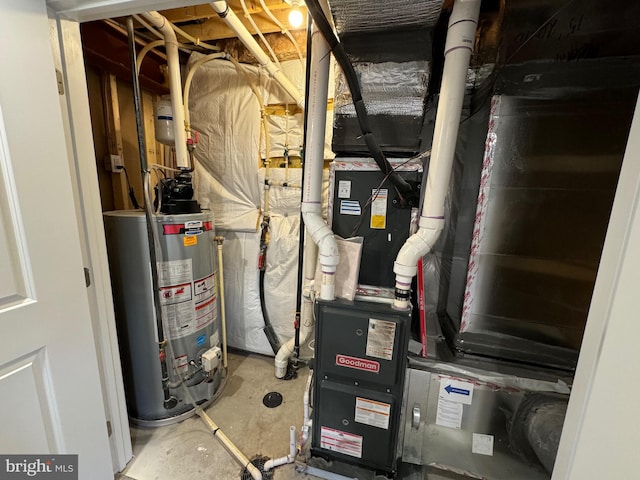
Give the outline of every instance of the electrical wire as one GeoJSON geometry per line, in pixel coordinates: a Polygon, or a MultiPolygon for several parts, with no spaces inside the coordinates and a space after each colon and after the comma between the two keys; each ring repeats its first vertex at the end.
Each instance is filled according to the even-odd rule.
{"type": "Polygon", "coordinates": [[[131,185],[127,170],[124,166],[119,167],[122,169],[125,175],[128,191],[129,198],[131,202],[134,209],[140,209],[142,208],[139,204],[135,195],[134,189],[131,185]]]}
{"type": "Polygon", "coordinates": [[[398,175],[391,166],[384,153],[381,149],[376,138],[372,132],[366,107],[363,100],[358,78],[351,62],[343,46],[336,36],[320,5],[318,0],[306,0],[308,10],[314,22],[326,40],[338,63],[342,69],[348,84],[360,128],[366,145],[373,159],[382,171],[389,179],[394,186],[403,204],[405,200],[403,196],[413,193],[413,187],[398,175]]]}
{"type": "Polygon", "coordinates": [[[356,236],[361,226],[364,219],[364,215],[367,209],[377,198],[381,190],[384,183],[390,178],[391,174],[397,172],[397,170],[410,162],[424,158],[430,154],[430,150],[421,153],[408,159],[392,168],[392,172],[387,173],[383,178],[365,204],[362,209],[359,218],[350,235],[350,237],[356,236]]]}

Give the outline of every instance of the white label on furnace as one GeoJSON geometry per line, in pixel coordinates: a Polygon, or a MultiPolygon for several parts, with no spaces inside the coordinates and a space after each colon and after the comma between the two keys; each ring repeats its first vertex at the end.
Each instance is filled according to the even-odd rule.
{"type": "Polygon", "coordinates": [[[363,437],[323,426],[321,428],[321,448],[358,458],[362,458],[362,438],[363,437]]]}
{"type": "Polygon", "coordinates": [[[471,405],[473,396],[474,384],[469,382],[459,380],[445,376],[441,376],[439,394],[439,398],[461,403],[464,404],[471,405]]]}
{"type": "Polygon", "coordinates": [[[356,397],[355,414],[355,420],[356,422],[388,430],[390,417],[391,405],[386,403],[379,402],[359,397],[356,397]]]}
{"type": "Polygon", "coordinates": [[[193,281],[192,266],[192,258],[181,260],[175,260],[162,262],[158,262],[158,278],[159,286],[175,285],[185,283],[190,283],[193,281]]]}
{"type": "Polygon", "coordinates": [[[493,456],[494,437],[491,435],[473,433],[472,444],[472,453],[477,454],[484,455],[493,456]]]}
{"type": "Polygon", "coordinates": [[[396,324],[393,322],[369,318],[369,322],[367,338],[366,351],[366,356],[379,358],[391,361],[393,358],[393,349],[395,341],[396,324]]]}
{"type": "Polygon", "coordinates": [[[437,408],[436,421],[436,425],[439,425],[451,428],[460,429],[463,415],[463,404],[440,398],[439,397],[437,408]]]}
{"type": "Polygon", "coordinates": [[[351,181],[344,180],[340,180],[338,184],[338,198],[345,199],[347,199],[351,197],[351,181]]]}
{"type": "Polygon", "coordinates": [[[340,215],[352,215],[357,216],[361,215],[361,208],[359,202],[354,200],[340,200],[340,215]]]}
{"type": "Polygon", "coordinates": [[[371,229],[385,229],[386,227],[387,205],[388,189],[373,189],[372,192],[371,213],[370,226],[371,229]]]}
{"type": "Polygon", "coordinates": [[[220,345],[220,340],[218,330],[216,330],[213,335],[210,336],[210,346],[213,347],[220,345]]]}

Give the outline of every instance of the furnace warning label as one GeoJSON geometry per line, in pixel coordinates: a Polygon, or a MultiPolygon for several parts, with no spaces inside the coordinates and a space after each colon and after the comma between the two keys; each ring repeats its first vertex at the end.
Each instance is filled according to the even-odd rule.
{"type": "Polygon", "coordinates": [[[375,357],[391,361],[393,358],[393,351],[395,340],[396,324],[393,322],[369,318],[369,322],[366,349],[366,355],[370,357],[375,357]]]}
{"type": "Polygon", "coordinates": [[[340,205],[340,215],[349,215],[358,216],[362,214],[361,210],[360,203],[356,200],[341,200],[340,205]]]}
{"type": "Polygon", "coordinates": [[[370,228],[373,229],[385,229],[386,227],[387,207],[388,189],[373,189],[372,194],[370,228]]]}
{"type": "Polygon", "coordinates": [[[463,414],[463,404],[441,398],[439,398],[437,406],[436,421],[436,425],[439,425],[460,430],[463,414]]]}
{"type": "Polygon", "coordinates": [[[321,428],[321,448],[358,458],[362,458],[362,438],[363,437],[323,426],[321,428]]]}
{"type": "Polygon", "coordinates": [[[390,404],[375,401],[359,397],[356,397],[355,414],[355,420],[356,422],[388,430],[389,426],[389,421],[391,408],[390,404]]]}

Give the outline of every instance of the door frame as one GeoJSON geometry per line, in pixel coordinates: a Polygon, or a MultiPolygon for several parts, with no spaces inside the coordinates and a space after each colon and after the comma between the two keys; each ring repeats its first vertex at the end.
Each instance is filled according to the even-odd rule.
{"type": "Polygon", "coordinates": [[[100,380],[105,406],[105,416],[108,422],[109,439],[114,474],[122,471],[133,456],[132,446],[119,351],[102,212],[102,208],[97,174],[86,78],[80,34],[80,23],[64,19],[50,10],[49,12],[54,60],[62,75],[62,87],[65,93],[61,98],[61,106],[69,155],[69,167],[74,193],[74,199],[83,259],[90,283],[87,288],[92,325],[100,375],[100,380]]]}
{"type": "MultiPolygon", "coordinates": [[[[130,439],[119,364],[117,343],[98,186],[94,163],[80,160],[94,157],[87,91],[78,22],[100,19],[153,9],[173,8],[201,3],[193,0],[114,0],[110,1],[48,0],[48,4],[58,17],[72,20],[63,21],[62,49],[65,54],[64,70],[68,91],[67,97],[72,142],[73,162],[72,167],[76,172],[77,194],[83,208],[79,227],[89,256],[95,295],[91,298],[94,327],[99,358],[104,361],[106,390],[109,396],[107,401],[119,450],[113,456],[121,460],[130,458],[130,439]]],[[[623,264],[626,254],[640,250],[640,242],[629,244],[636,215],[640,206],[640,162],[634,160],[640,157],[640,112],[637,106],[634,116],[611,215],[590,308],[574,383],[553,477],[554,480],[572,478],[577,455],[585,446],[581,441],[582,429],[587,417],[594,396],[599,393],[596,375],[606,375],[609,365],[602,365],[601,352],[607,347],[608,331],[624,322],[627,317],[611,315],[613,308],[633,286],[624,283],[623,264]]],[[[632,412],[620,411],[613,418],[621,422],[632,412]]],[[[585,461],[595,463],[605,461],[602,454],[585,461]]],[[[612,412],[598,412],[605,416],[612,412]]]]}

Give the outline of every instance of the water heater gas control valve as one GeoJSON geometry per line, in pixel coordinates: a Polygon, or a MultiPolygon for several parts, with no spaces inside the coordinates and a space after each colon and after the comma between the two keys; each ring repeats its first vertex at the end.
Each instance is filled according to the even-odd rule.
{"type": "Polygon", "coordinates": [[[203,371],[208,372],[213,371],[219,367],[221,361],[222,355],[221,349],[218,347],[213,347],[202,354],[201,358],[203,371]]]}

